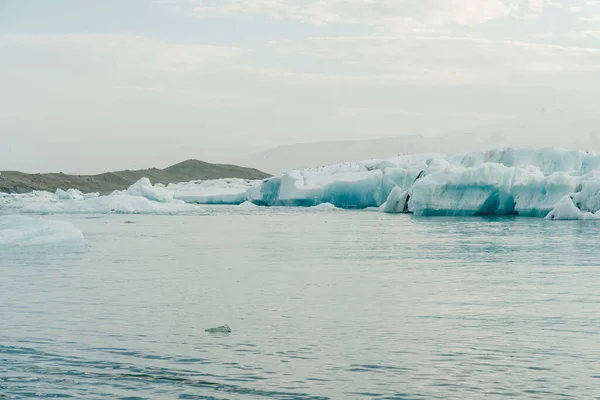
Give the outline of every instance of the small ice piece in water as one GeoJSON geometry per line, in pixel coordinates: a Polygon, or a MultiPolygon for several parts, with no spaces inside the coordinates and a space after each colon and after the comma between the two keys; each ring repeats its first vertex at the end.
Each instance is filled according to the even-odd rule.
{"type": "Polygon", "coordinates": [[[78,244],[83,243],[84,238],[82,232],[71,223],[66,221],[44,219],[40,217],[28,217],[16,214],[14,215],[0,216],[0,248],[15,246],[46,246],[55,245],[78,244]]]}
{"type": "Polygon", "coordinates": [[[229,333],[231,332],[231,328],[227,325],[222,325],[224,326],[221,326],[214,328],[205,329],[206,332],[211,333],[229,333]]]}
{"type": "Polygon", "coordinates": [[[256,209],[260,207],[260,206],[248,201],[246,201],[237,206],[239,207],[237,208],[246,209],[256,209]]]}
{"type": "Polygon", "coordinates": [[[318,205],[311,207],[309,207],[310,210],[317,211],[328,211],[339,210],[336,206],[332,204],[327,202],[328,203],[322,203],[318,205]]]}

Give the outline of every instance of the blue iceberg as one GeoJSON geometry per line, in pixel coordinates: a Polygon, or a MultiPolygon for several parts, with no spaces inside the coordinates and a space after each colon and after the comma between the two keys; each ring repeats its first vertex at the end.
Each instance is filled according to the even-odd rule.
{"type": "Polygon", "coordinates": [[[432,154],[401,156],[386,160],[374,160],[293,171],[266,180],[249,188],[247,192],[248,200],[258,205],[310,207],[328,202],[338,208],[359,209],[378,207],[385,213],[411,213],[422,216],[516,215],[554,219],[595,219],[600,209],[600,155],[580,151],[570,151],[552,148],[506,148],[496,150],[457,154],[448,156],[432,154]]]}

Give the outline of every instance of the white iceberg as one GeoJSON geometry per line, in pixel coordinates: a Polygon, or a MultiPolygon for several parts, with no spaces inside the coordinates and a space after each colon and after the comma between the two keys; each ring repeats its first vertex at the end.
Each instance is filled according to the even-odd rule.
{"type": "Polygon", "coordinates": [[[246,201],[241,204],[237,206],[237,208],[242,209],[259,209],[260,207],[252,202],[246,201]]]}
{"type": "Polygon", "coordinates": [[[309,208],[309,210],[318,211],[333,211],[338,210],[340,209],[330,203],[322,203],[320,204],[309,208]]]}
{"type": "Polygon", "coordinates": [[[173,198],[173,192],[163,188],[153,186],[147,178],[143,178],[124,191],[116,191],[107,196],[91,197],[77,200],[53,201],[28,203],[20,209],[22,213],[75,214],[81,213],[85,214],[106,213],[145,214],[163,214],[194,213],[203,211],[199,207],[173,198]]]}
{"type": "Polygon", "coordinates": [[[31,246],[54,245],[77,244],[83,243],[84,238],[82,232],[73,226],[70,222],[64,221],[47,220],[40,217],[31,217],[20,215],[6,215],[0,217],[0,247],[15,246],[31,246]]]}
{"type": "Polygon", "coordinates": [[[388,160],[373,160],[290,172],[266,180],[248,190],[248,199],[256,204],[271,206],[298,206],[311,207],[324,203],[330,203],[339,208],[369,208],[378,207],[381,211],[391,213],[410,213],[423,216],[433,216],[516,215],[538,217],[568,215],[572,218],[588,219],[600,210],[600,155],[579,151],[569,151],[552,148],[508,148],[445,156],[428,154],[396,157],[388,160]],[[583,213],[566,213],[565,196],[572,196],[573,207],[583,213]],[[560,205],[562,211],[549,214],[560,205]]]}
{"type": "Polygon", "coordinates": [[[25,195],[0,195],[0,206],[36,213],[192,213],[202,210],[195,204],[232,204],[247,208],[253,206],[280,206],[307,207],[313,210],[342,208],[378,210],[389,213],[410,213],[421,216],[437,216],[514,215],[555,219],[595,219],[600,209],[600,155],[579,151],[569,151],[552,148],[508,148],[444,156],[435,154],[406,155],[384,160],[373,160],[292,171],[261,181],[237,179],[222,179],[153,186],[147,178],[141,179],[125,191],[117,191],[108,196],[85,195],[74,189],[54,193],[36,192],[25,195]]]}
{"type": "MultiPolygon", "coordinates": [[[[76,197],[75,196],[59,188],[60,189],[57,189],[54,195],[54,198],[57,200],[72,200],[77,198],[76,197]]],[[[78,198],[76,199],[80,199],[84,197],[82,195],[81,198],[78,198]]]]}
{"type": "Polygon", "coordinates": [[[29,205],[34,204],[52,203],[70,200],[83,200],[98,197],[99,193],[91,193],[83,194],[80,190],[72,189],[67,190],[57,189],[54,193],[43,191],[34,191],[29,193],[19,194],[10,194],[4,193],[0,194],[0,209],[7,210],[17,211],[29,205]]]}
{"type": "Polygon", "coordinates": [[[153,186],[148,178],[142,178],[127,189],[123,191],[116,191],[111,194],[111,196],[128,196],[145,198],[153,202],[166,203],[174,202],[173,192],[160,186],[153,186]]]}
{"type": "Polygon", "coordinates": [[[256,181],[231,178],[233,179],[222,179],[198,181],[168,185],[167,189],[174,192],[173,198],[182,200],[188,203],[201,204],[217,204],[238,205],[248,201],[247,192],[252,186],[260,185],[261,181],[256,181]]]}
{"type": "Polygon", "coordinates": [[[3,193],[0,197],[0,206],[9,206],[13,204],[24,203],[48,202],[56,200],[53,194],[49,192],[41,191],[34,191],[29,193],[19,194],[11,194],[3,193]]]}
{"type": "Polygon", "coordinates": [[[85,194],[80,191],[76,189],[69,189],[65,191],[59,188],[55,191],[54,195],[54,199],[58,201],[65,200],[83,200],[85,199],[99,197],[99,193],[89,193],[85,194]]]}
{"type": "Polygon", "coordinates": [[[585,220],[600,219],[600,215],[580,210],[581,209],[577,208],[573,202],[573,200],[570,196],[566,196],[560,200],[556,206],[546,217],[546,219],[553,220],[585,220]]]}

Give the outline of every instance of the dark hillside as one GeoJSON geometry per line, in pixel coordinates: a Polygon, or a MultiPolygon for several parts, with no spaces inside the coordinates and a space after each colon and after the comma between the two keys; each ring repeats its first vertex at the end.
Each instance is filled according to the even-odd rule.
{"type": "Polygon", "coordinates": [[[29,174],[16,171],[4,171],[0,173],[0,192],[9,193],[24,193],[36,190],[54,191],[58,188],[65,189],[74,188],[84,192],[99,192],[103,194],[109,193],[115,190],[123,190],[143,177],[149,178],[152,183],[160,183],[164,184],[198,180],[229,178],[256,179],[263,179],[271,176],[259,170],[232,165],[212,164],[196,160],[188,160],[164,169],[155,168],[133,171],[129,170],[92,175],[68,175],[60,173],[36,174],[29,174]]]}

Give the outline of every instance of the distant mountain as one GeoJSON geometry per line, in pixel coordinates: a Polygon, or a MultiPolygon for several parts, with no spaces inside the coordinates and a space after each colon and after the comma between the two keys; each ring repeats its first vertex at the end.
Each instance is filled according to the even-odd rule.
{"type": "Polygon", "coordinates": [[[99,192],[103,194],[125,189],[143,177],[147,177],[154,183],[161,183],[165,184],[199,180],[227,178],[258,179],[264,179],[270,175],[255,169],[241,167],[233,165],[212,164],[196,160],[188,160],[164,169],[153,168],[144,170],[109,172],[97,175],[68,175],[60,173],[38,174],[29,174],[16,171],[4,171],[0,173],[0,192],[11,193],[24,193],[36,190],[54,191],[58,188],[66,189],[73,188],[86,192],[99,192]]]}
{"type": "Polygon", "coordinates": [[[250,165],[273,174],[278,174],[292,169],[377,158],[386,158],[409,153],[450,153],[516,146],[559,147],[569,149],[577,149],[600,152],[600,114],[587,112],[569,112],[558,110],[541,110],[539,114],[526,118],[510,120],[504,123],[461,132],[454,132],[429,136],[417,135],[354,141],[322,142],[281,146],[254,154],[242,161],[246,165],[250,165]]]}

